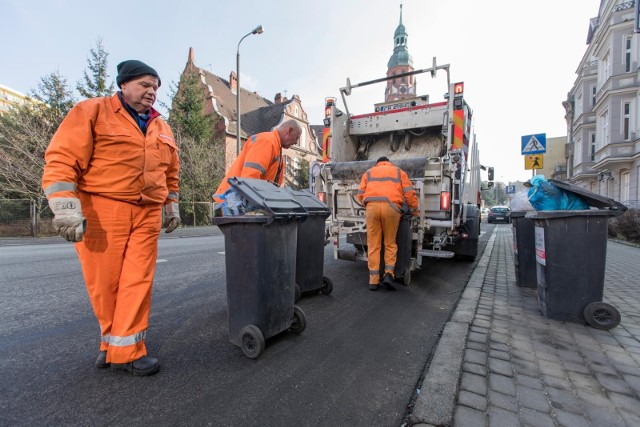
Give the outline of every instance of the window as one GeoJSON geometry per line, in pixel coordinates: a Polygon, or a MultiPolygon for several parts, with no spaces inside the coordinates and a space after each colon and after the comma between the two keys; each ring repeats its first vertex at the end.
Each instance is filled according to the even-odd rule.
{"type": "Polygon", "coordinates": [[[625,37],[624,42],[624,60],[625,72],[630,72],[631,70],[631,35],[629,35],[625,37]]]}
{"type": "Polygon", "coordinates": [[[575,117],[580,117],[578,116],[582,115],[583,109],[583,99],[582,92],[581,92],[576,96],[575,107],[575,117]]]}
{"type": "Polygon", "coordinates": [[[601,79],[601,85],[604,85],[607,81],[611,75],[609,53],[607,52],[602,59],[600,63],[600,67],[599,74],[602,78],[601,79]]]}
{"type": "Polygon", "coordinates": [[[292,175],[293,173],[292,165],[292,161],[290,157],[286,155],[284,156],[285,164],[285,171],[287,175],[292,175]]]}
{"type": "Polygon", "coordinates": [[[623,129],[623,138],[625,141],[629,141],[630,137],[630,102],[626,100],[623,104],[622,131],[623,129]]]}
{"type": "Polygon", "coordinates": [[[597,137],[598,147],[603,147],[608,145],[610,137],[609,136],[609,114],[607,109],[599,118],[599,133],[597,137]]]}
{"type": "Polygon", "coordinates": [[[596,97],[597,89],[596,85],[593,85],[591,88],[592,97],[591,102],[591,106],[594,107],[596,103],[596,97]]]}
{"type": "Polygon", "coordinates": [[[621,174],[620,201],[622,202],[630,200],[630,175],[629,171],[623,171],[621,174]]]}
{"type": "Polygon", "coordinates": [[[594,133],[590,133],[590,159],[593,163],[595,161],[596,143],[596,134],[594,133]]]}
{"type": "Polygon", "coordinates": [[[575,166],[576,165],[578,165],[582,163],[582,140],[577,138],[574,142],[574,150],[573,157],[575,166]]]}

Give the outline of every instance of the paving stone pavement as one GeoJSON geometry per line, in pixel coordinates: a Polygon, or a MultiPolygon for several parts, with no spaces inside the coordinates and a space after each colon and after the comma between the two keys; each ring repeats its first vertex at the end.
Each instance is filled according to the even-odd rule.
{"type": "Polygon", "coordinates": [[[418,426],[576,426],[640,426],[640,248],[608,240],[603,301],[615,306],[621,314],[621,323],[610,331],[599,330],[587,325],[546,319],[539,310],[536,290],[516,286],[512,229],[510,225],[500,225],[495,227],[485,250],[437,347],[414,408],[410,424],[418,426]]]}

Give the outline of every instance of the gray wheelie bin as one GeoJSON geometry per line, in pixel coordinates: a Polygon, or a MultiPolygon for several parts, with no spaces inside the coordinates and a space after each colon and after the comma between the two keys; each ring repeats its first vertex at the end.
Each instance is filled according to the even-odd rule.
{"type": "Polygon", "coordinates": [[[298,224],[297,235],[296,276],[296,301],[303,295],[322,293],[328,295],[333,291],[333,284],[329,277],[323,276],[325,235],[325,225],[326,219],[330,214],[329,208],[308,190],[296,190],[287,189],[296,201],[302,205],[307,213],[306,219],[298,224]]]}
{"type": "Polygon", "coordinates": [[[609,304],[602,302],[604,284],[609,218],[625,211],[626,207],[614,201],[567,183],[550,180],[556,186],[579,195],[593,208],[589,210],[543,211],[528,212],[525,217],[534,221],[536,271],[539,307],[544,316],[551,319],[581,323],[587,323],[595,328],[606,330],[616,327],[620,321],[620,315],[617,309],[609,304]]]}
{"type": "Polygon", "coordinates": [[[295,306],[295,286],[296,256],[298,223],[308,217],[305,209],[291,197],[290,193],[266,181],[246,178],[230,178],[229,183],[238,192],[249,207],[244,215],[216,217],[212,219],[213,225],[217,225],[224,234],[229,339],[231,343],[240,347],[246,356],[252,358],[258,357],[264,349],[266,339],[287,330],[299,334],[307,327],[304,311],[295,306]]]}
{"type": "Polygon", "coordinates": [[[535,245],[534,228],[534,220],[525,217],[526,211],[511,212],[511,217],[513,232],[514,255],[516,279],[516,285],[520,287],[536,288],[537,284],[536,271],[535,245]]]}

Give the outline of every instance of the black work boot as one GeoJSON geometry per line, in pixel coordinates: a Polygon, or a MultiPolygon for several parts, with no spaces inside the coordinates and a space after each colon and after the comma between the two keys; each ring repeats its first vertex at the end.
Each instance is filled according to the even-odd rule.
{"type": "Polygon", "coordinates": [[[111,365],[112,369],[120,370],[124,370],[129,372],[136,376],[148,376],[152,375],[156,373],[160,370],[160,363],[158,359],[147,356],[142,356],[142,357],[132,362],[121,364],[112,363],[111,365]]]}
{"type": "Polygon", "coordinates": [[[395,291],[396,289],[393,284],[393,278],[390,273],[386,273],[384,276],[383,281],[383,285],[386,289],[395,291]]]}
{"type": "Polygon", "coordinates": [[[107,351],[100,351],[95,362],[95,367],[99,369],[102,369],[109,368],[111,364],[106,362],[107,351]]]}
{"type": "Polygon", "coordinates": [[[369,284],[369,290],[373,291],[377,291],[379,287],[378,284],[369,284]]]}

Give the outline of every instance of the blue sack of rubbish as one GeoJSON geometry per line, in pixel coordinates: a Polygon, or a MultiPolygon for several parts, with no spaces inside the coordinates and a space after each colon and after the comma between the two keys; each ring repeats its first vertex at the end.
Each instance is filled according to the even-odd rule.
{"type": "Polygon", "coordinates": [[[536,175],[530,179],[530,187],[528,191],[528,198],[530,203],[534,209],[539,211],[558,210],[589,210],[590,206],[580,196],[557,187],[545,179],[544,175],[536,175]]]}
{"type": "Polygon", "coordinates": [[[215,207],[216,210],[221,210],[223,216],[238,216],[246,214],[249,211],[253,209],[236,190],[232,188],[230,188],[223,194],[218,198],[222,199],[222,203],[217,204],[215,207]]]}

